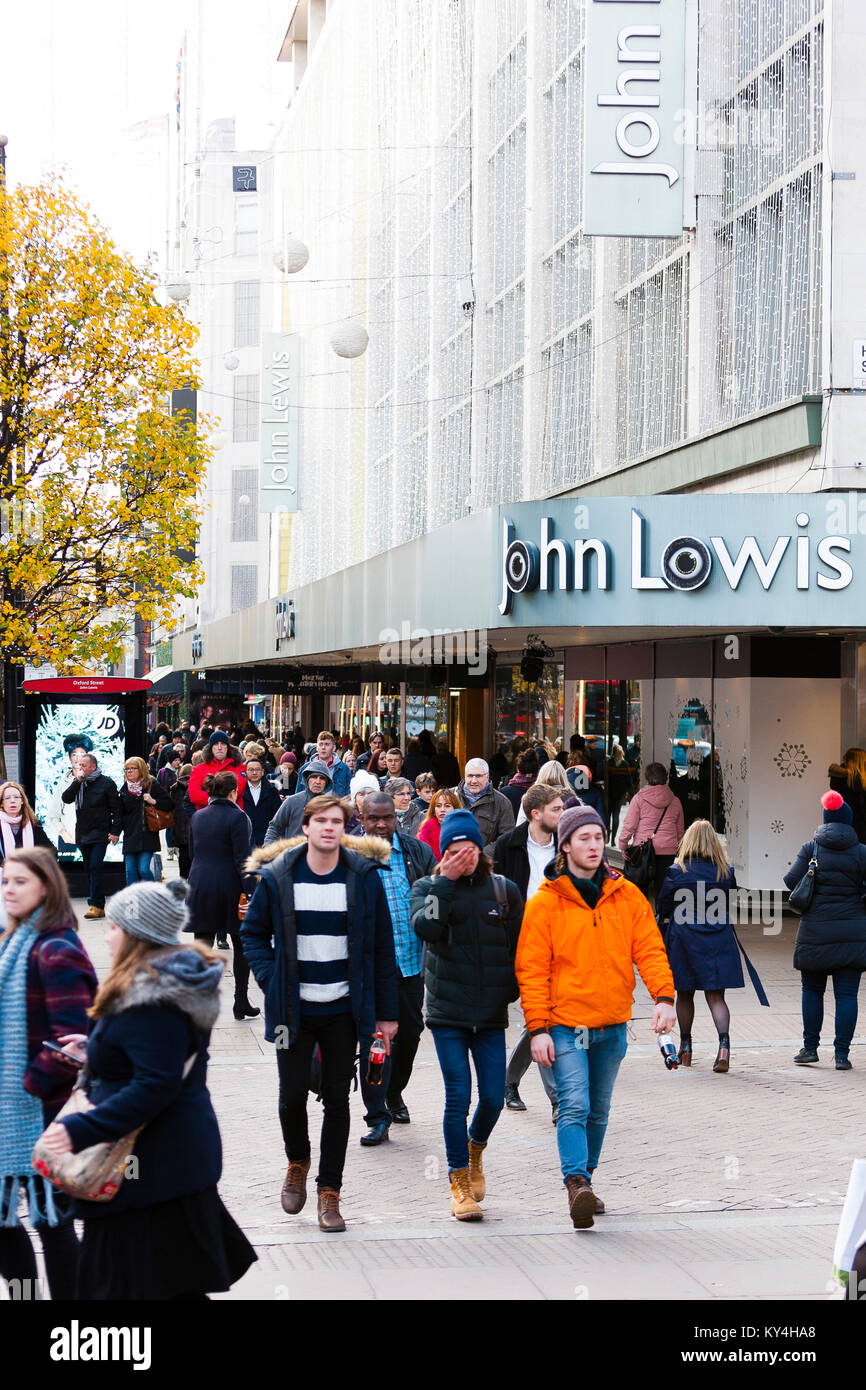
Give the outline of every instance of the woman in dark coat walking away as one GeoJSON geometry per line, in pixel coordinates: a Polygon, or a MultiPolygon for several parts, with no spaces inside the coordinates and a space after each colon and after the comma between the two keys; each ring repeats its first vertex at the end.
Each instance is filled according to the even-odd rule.
{"type": "Polygon", "coordinates": [[[846,750],[841,764],[832,764],[829,768],[830,789],[839,792],[845,801],[850,805],[854,816],[853,827],[861,843],[866,842],[866,750],[854,747],[846,750]]]}
{"type": "Polygon", "coordinates": [[[191,866],[189,847],[190,804],[187,797],[187,793],[192,769],[192,763],[186,763],[180,768],[177,779],[169,791],[174,817],[174,823],[172,829],[172,840],[178,851],[179,874],[188,880],[191,866]]]}
{"type": "Polygon", "coordinates": [[[185,881],[177,878],[166,885],[139,882],[108,900],[106,941],[113,963],[90,1012],[95,1023],[89,1036],[67,1039],[88,1062],[87,1093],[95,1108],[65,1118],[49,1127],[43,1141],[57,1153],[78,1152],[96,1143],[116,1140],[143,1125],[134,1145],[135,1180],[128,1176],[110,1203],[75,1202],[75,1214],[84,1221],[77,1297],[87,1300],[204,1300],[210,1292],[227,1291],[256,1259],[253,1249],[222,1203],[216,1190],[222,1167],[221,1137],[206,1083],[209,1035],[218,1015],[223,960],[208,950],[180,947],[178,936],[187,921],[185,881]]]}
{"type": "Polygon", "coordinates": [[[147,825],[145,806],[149,804],[164,812],[172,812],[172,802],[168,792],[157,779],[151,776],[144,760],[138,757],[127,758],[125,766],[125,781],[119,790],[122,824],[122,841],[127,885],[140,881],[153,881],[151,862],[153,855],[160,850],[159,832],[150,830],[147,825]]]}
{"type": "Polygon", "coordinates": [[[442,822],[440,840],[442,859],[432,875],[417,879],[411,889],[410,906],[414,931],[425,943],[425,1019],[431,1031],[445,1085],[444,1137],[451,1188],[451,1212],[459,1220],[481,1220],[483,1213],[479,1204],[487,1191],[481,1157],[504,1105],[506,1066],[505,1031],[508,1025],[508,1004],[519,996],[513,963],[525,904],[515,883],[492,874],[492,861],[483,851],[482,836],[473,812],[461,808],[448,813],[442,822]],[[466,1127],[471,1098],[470,1055],[475,1067],[479,1100],[470,1125],[466,1127]]]}
{"type": "Polygon", "coordinates": [[[255,881],[245,874],[244,866],[250,852],[251,829],[249,819],[237,804],[238,782],[234,772],[220,772],[205,781],[204,790],[209,796],[209,804],[194,815],[189,824],[189,845],[192,862],[189,876],[190,894],[190,929],[199,941],[212,948],[215,936],[225,935],[231,938],[235,987],[234,1016],[236,1020],[258,1016],[261,1009],[251,1006],[248,996],[249,969],[240,942],[238,908],[241,892],[251,892],[255,881]]]}
{"type": "MultiPolygon", "coordinates": [[[[707,820],[697,820],[686,831],[676,857],[661,885],[657,906],[659,922],[666,918],[665,943],[676,989],[676,1009],[680,1035],[679,1062],[686,1067],[691,1065],[695,991],[703,991],[719,1037],[718,1050],[712,1071],[726,1074],[730,1060],[730,1011],[724,995],[727,989],[744,988],[739,942],[729,918],[730,895],[737,889],[736,880],[716,832],[707,820]]],[[[746,957],[749,973],[762,1005],[769,1005],[759,978],[746,957]]]]}
{"type": "Polygon", "coordinates": [[[866,967],[866,908],[862,899],[866,888],[866,845],[861,844],[853,827],[853,808],[833,789],[822,796],[823,823],[815,832],[814,842],[803,845],[790,870],[784,876],[785,885],[792,890],[806,872],[815,845],[817,864],[813,897],[797,932],[793,963],[802,975],[803,1047],[793,1060],[799,1064],[817,1063],[824,1008],[824,996],[828,975],[832,977],[835,1000],[835,1069],[850,1071],[849,1048],[857,1024],[860,975],[866,967]]]}
{"type": "Polygon", "coordinates": [[[18,1217],[19,1193],[26,1192],[30,1224],[40,1237],[52,1300],[67,1300],[75,1297],[78,1250],[70,1200],[36,1174],[31,1161],[33,1146],[67,1100],[75,1080],[75,1066],[43,1046],[43,1040],[62,1044],[66,1034],[87,1028],[87,1012],[98,988],[95,972],[79,936],[66,881],[51,852],[43,848],[28,848],[8,853],[3,864],[3,897],[10,925],[0,938],[0,1235],[0,1278],[14,1282],[13,1298],[38,1298],[36,1257],[28,1234],[18,1217]]]}

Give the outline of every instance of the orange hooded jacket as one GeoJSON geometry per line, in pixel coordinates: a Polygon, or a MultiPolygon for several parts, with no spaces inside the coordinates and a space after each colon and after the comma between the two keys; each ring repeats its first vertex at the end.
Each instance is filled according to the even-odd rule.
{"type": "Polygon", "coordinates": [[[632,1011],[636,965],[655,1003],[661,995],[674,1002],[674,983],[665,948],[649,904],[643,893],[615,870],[608,870],[596,908],[591,909],[566,874],[545,881],[526,904],[515,963],[526,1024],[531,1034],[547,1030],[554,1025],[602,1027],[629,1021],[632,1011]]]}

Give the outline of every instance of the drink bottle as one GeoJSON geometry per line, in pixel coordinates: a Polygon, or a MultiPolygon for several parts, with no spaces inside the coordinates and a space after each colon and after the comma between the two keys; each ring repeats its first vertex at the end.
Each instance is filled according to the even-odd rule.
{"type": "Polygon", "coordinates": [[[372,1042],[368,1059],[367,1080],[369,1084],[378,1085],[382,1084],[386,1052],[382,1033],[376,1033],[372,1042]]]}
{"type": "Polygon", "coordinates": [[[668,1070],[673,1070],[678,1068],[678,1060],[676,1043],[668,1031],[659,1035],[658,1042],[660,1051],[665,1065],[668,1070]]]}

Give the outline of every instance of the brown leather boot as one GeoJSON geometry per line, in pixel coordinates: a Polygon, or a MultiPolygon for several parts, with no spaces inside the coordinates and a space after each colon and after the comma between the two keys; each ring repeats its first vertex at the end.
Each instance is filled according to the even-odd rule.
{"type": "Polygon", "coordinates": [[[456,1219],[463,1221],[474,1221],[483,1219],[483,1213],[481,1208],[473,1195],[468,1168],[454,1171],[450,1174],[451,1192],[451,1210],[456,1219]]]}
{"type": "Polygon", "coordinates": [[[346,1228],[345,1222],[341,1214],[339,1204],[339,1191],[328,1188],[318,1188],[318,1223],[321,1230],[328,1232],[343,1232],[346,1228]]]}
{"type": "Polygon", "coordinates": [[[597,1200],[590,1184],[583,1175],[571,1175],[566,1178],[566,1184],[568,1196],[569,1212],[575,1229],[587,1229],[593,1226],[597,1200]]]}
{"type": "Polygon", "coordinates": [[[281,1206],[286,1214],[298,1214],[304,1206],[307,1198],[306,1183],[311,1164],[311,1160],[302,1161],[293,1161],[289,1163],[281,1192],[281,1206]]]}
{"type": "Polygon", "coordinates": [[[482,1156],[487,1143],[479,1144],[470,1139],[468,1144],[469,1152],[469,1176],[471,1191],[475,1201],[479,1203],[484,1199],[486,1192],[486,1182],[482,1164],[482,1156]]]}
{"type": "MultiPolygon", "coordinates": [[[[605,1214],[606,1209],[603,1200],[594,1193],[596,1205],[595,1208],[595,1215],[605,1214]]],[[[590,1175],[590,1184],[592,1184],[594,1174],[594,1170],[588,1170],[590,1175]]]]}

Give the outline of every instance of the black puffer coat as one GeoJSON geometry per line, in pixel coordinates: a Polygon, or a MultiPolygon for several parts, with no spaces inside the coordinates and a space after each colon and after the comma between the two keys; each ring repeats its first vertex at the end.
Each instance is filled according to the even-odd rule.
{"type": "MultiPolygon", "coordinates": [[[[866,845],[861,844],[853,827],[838,822],[821,825],[815,833],[818,866],[812,903],[801,921],[795,944],[794,967],[799,970],[826,972],[847,968],[866,970],[866,908],[862,899],[866,888],[866,845]]],[[[811,842],[803,845],[795,861],[784,877],[785,885],[791,890],[806,872],[811,854],[811,842]]]]}
{"type": "Polygon", "coordinates": [[[410,905],[414,932],[427,943],[425,960],[426,1018],[428,1025],[443,1025],[478,1030],[508,1027],[508,1004],[519,996],[513,963],[525,904],[514,882],[502,880],[507,893],[508,913],[503,921],[491,878],[477,874],[454,881],[438,873],[418,879],[412,886],[410,905]]]}

